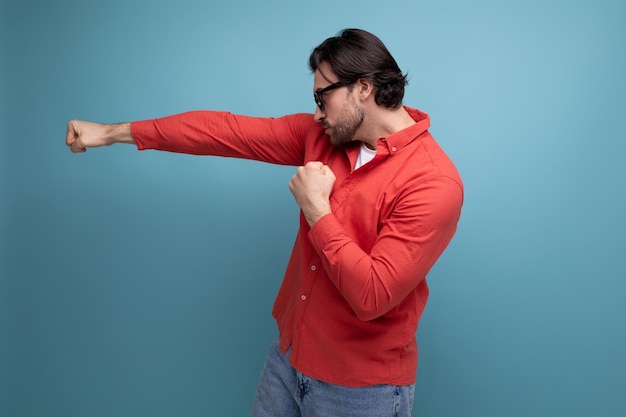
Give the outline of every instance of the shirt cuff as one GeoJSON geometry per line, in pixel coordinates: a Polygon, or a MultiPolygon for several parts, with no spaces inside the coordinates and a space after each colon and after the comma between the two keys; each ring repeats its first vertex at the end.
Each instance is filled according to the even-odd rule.
{"type": "Polygon", "coordinates": [[[131,134],[136,144],[138,150],[155,149],[157,148],[157,142],[158,133],[155,124],[153,120],[146,120],[142,121],[137,121],[131,122],[131,134]]]}
{"type": "Polygon", "coordinates": [[[342,227],[337,218],[333,213],[329,213],[321,218],[314,224],[309,233],[308,236],[313,246],[319,253],[337,234],[341,233],[342,227]]]}

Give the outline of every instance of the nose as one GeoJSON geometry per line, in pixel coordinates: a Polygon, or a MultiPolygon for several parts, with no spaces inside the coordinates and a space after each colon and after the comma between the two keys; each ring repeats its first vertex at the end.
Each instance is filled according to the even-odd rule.
{"type": "Polygon", "coordinates": [[[317,122],[321,122],[325,117],[325,112],[321,110],[320,110],[319,106],[317,106],[315,107],[314,120],[317,122]]]}

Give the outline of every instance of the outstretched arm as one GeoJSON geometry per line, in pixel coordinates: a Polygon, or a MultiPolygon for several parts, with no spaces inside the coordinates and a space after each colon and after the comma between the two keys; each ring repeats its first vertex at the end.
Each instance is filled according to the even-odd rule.
{"type": "Polygon", "coordinates": [[[74,120],[68,123],[66,142],[73,152],[84,152],[87,148],[122,143],[135,144],[138,150],[149,149],[196,155],[208,155],[248,159],[277,164],[298,166],[304,163],[305,147],[318,139],[323,133],[321,125],[315,121],[310,114],[296,114],[275,118],[268,117],[264,118],[239,115],[216,111],[191,111],[164,117],[119,124],[100,124],[74,120]]]}
{"type": "Polygon", "coordinates": [[[75,153],[86,152],[87,148],[107,146],[118,143],[136,144],[131,134],[130,123],[110,124],[101,124],[90,122],[77,120],[73,120],[68,123],[66,137],[66,145],[69,146],[71,151],[75,153]]]}

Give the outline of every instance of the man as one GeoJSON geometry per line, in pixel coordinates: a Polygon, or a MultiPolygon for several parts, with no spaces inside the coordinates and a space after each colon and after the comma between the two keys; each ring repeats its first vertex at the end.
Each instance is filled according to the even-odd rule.
{"type": "Polygon", "coordinates": [[[274,118],[257,118],[221,112],[195,111],[153,120],[113,125],[76,121],[68,123],[66,142],[73,152],[84,152],[87,148],[118,143],[135,143],[139,150],[149,149],[196,154],[245,158],[299,167],[288,185],[301,209],[300,229],[272,312],[279,329],[279,338],[271,347],[258,386],[252,416],[410,416],[412,408],[417,361],[416,329],[429,293],[425,277],[454,235],[463,200],[463,186],[456,168],[428,132],[429,118],[425,113],[402,105],[406,78],[380,39],[363,30],[347,29],[316,47],[308,60],[314,76],[315,115],[297,114],[274,118]]]}

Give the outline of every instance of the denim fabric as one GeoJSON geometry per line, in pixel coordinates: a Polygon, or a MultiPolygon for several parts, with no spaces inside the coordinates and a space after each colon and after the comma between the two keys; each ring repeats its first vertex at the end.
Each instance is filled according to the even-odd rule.
{"type": "Polygon", "coordinates": [[[410,417],[413,405],[414,385],[406,386],[380,385],[357,388],[344,387],[320,381],[302,374],[289,364],[289,351],[285,356],[281,353],[276,340],[270,348],[258,385],[251,417],[410,417]]]}

